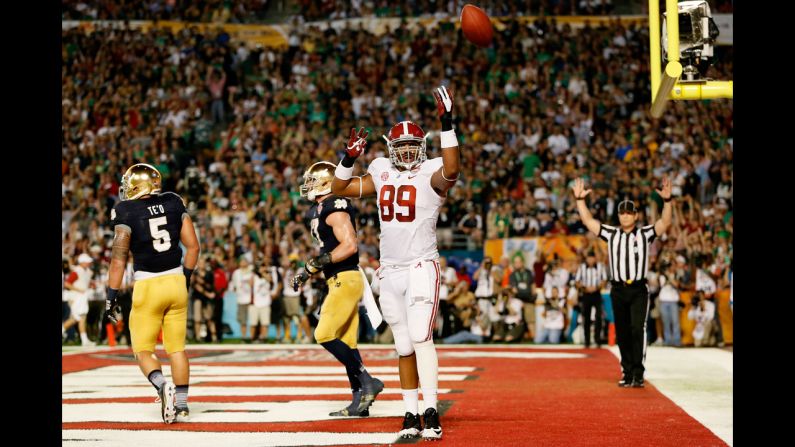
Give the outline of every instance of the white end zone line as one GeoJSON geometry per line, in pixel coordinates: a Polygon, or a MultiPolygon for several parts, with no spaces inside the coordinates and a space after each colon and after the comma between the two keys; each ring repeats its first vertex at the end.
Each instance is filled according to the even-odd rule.
{"type": "Polygon", "coordinates": [[[62,446],[81,447],[173,447],[177,446],[208,447],[229,446],[246,447],[284,446],[364,444],[393,444],[397,439],[397,433],[342,433],[320,432],[202,432],[176,431],[102,430],[62,430],[62,446]]]}
{"type": "MultiPolygon", "coordinates": [[[[658,390],[729,445],[733,446],[733,353],[717,348],[681,348],[648,346],[645,365],[646,370],[645,379],[653,384],[658,390]]],[[[613,346],[608,349],[620,360],[620,353],[617,346],[613,346]]],[[[616,382],[620,377],[620,366],[616,371],[616,382]]]]}
{"type": "MultiPolygon", "coordinates": [[[[296,400],[284,402],[190,402],[190,423],[284,423],[357,419],[359,417],[333,417],[328,414],[346,406],[350,401],[350,393],[345,400],[296,400]]],[[[159,403],[85,403],[64,405],[62,412],[62,423],[120,422],[127,423],[162,423],[159,403]]],[[[397,417],[406,410],[402,400],[377,400],[370,408],[370,417],[397,417]]]]}

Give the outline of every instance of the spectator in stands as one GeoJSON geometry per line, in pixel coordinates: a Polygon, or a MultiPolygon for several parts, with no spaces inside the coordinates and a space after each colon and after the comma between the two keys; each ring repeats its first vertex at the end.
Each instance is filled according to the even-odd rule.
{"type": "Polygon", "coordinates": [[[468,242],[471,242],[469,246],[473,244],[476,247],[481,245],[483,241],[483,221],[481,215],[476,212],[474,207],[470,205],[467,209],[466,215],[459,220],[458,227],[459,231],[467,237],[468,242]]]}

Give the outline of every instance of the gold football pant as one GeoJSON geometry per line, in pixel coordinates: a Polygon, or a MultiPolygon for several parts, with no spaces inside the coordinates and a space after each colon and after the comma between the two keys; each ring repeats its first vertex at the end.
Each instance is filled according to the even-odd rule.
{"type": "Polygon", "coordinates": [[[364,290],[364,285],[359,269],[341,272],[327,280],[329,291],[321,309],[320,319],[314,334],[317,342],[322,343],[338,338],[352,349],[357,349],[359,315],[358,314],[358,304],[364,290]]]}
{"type": "Polygon", "coordinates": [[[154,352],[158,336],[162,327],[164,348],[168,354],[185,350],[188,299],[185,278],[184,274],[172,274],[136,281],[134,286],[129,326],[131,335],[133,352],[150,351],[154,352]]]}

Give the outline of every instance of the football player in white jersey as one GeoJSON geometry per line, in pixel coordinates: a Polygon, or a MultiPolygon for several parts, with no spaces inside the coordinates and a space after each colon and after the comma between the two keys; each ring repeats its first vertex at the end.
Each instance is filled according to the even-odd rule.
{"type": "Polygon", "coordinates": [[[434,92],[442,128],[441,137],[442,157],[427,160],[425,133],[415,122],[403,121],[393,126],[385,137],[390,158],[377,158],[369,165],[367,175],[352,177],[354,160],[365,151],[366,142],[362,129],[358,134],[352,129],[346,152],[335,172],[332,188],[333,194],[350,197],[377,196],[380,221],[380,267],[376,273],[380,282],[380,303],[384,319],[392,329],[399,358],[400,379],[406,411],[400,435],[405,438],[421,436],[425,439],[441,439],[442,431],[437,410],[438,360],[433,340],[434,323],[439,304],[440,271],[436,235],[437,218],[447,192],[459,177],[459,155],[458,142],[452,126],[453,98],[443,85],[434,92]],[[421,424],[418,405],[418,386],[422,387],[423,400],[426,407],[421,424]]]}

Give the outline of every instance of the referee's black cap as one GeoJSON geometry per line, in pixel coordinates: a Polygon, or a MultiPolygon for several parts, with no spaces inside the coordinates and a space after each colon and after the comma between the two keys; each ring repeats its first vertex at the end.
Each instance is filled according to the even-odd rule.
{"type": "Polygon", "coordinates": [[[619,214],[624,213],[636,213],[637,209],[634,202],[628,199],[626,199],[618,204],[618,212],[619,214]]]}

